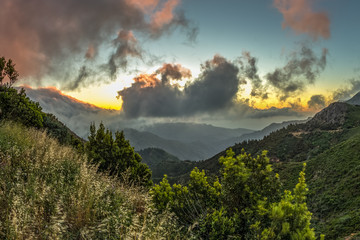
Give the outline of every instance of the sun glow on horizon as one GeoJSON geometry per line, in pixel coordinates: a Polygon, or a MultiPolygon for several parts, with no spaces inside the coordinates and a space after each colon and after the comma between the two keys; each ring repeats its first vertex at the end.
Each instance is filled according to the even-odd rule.
{"type": "Polygon", "coordinates": [[[71,96],[81,101],[89,103],[101,108],[107,109],[120,110],[122,109],[122,102],[121,98],[117,98],[117,92],[127,86],[124,82],[117,81],[112,83],[99,86],[91,86],[87,88],[84,88],[78,91],[63,91],[64,94],[71,96]]]}

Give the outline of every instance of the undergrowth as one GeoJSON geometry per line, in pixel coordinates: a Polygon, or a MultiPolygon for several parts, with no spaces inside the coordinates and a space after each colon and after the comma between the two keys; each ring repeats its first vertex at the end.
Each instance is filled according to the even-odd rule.
{"type": "Polygon", "coordinates": [[[86,156],[78,153],[70,147],[62,146],[55,140],[48,137],[46,133],[33,129],[29,129],[17,124],[6,122],[8,123],[0,123],[0,239],[181,239],[185,236],[180,236],[180,229],[175,224],[175,217],[167,212],[157,214],[146,191],[126,181],[120,181],[105,174],[98,173],[96,166],[90,164],[86,156]]]}

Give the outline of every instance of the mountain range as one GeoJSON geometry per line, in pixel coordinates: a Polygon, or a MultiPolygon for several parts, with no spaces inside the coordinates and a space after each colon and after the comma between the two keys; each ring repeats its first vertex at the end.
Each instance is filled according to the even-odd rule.
{"type": "Polygon", "coordinates": [[[272,132],[277,130],[290,124],[300,123],[304,121],[291,121],[271,124],[263,129],[258,131],[242,128],[232,129],[214,126],[207,124],[173,122],[171,123],[156,123],[152,124],[136,123],[122,119],[119,111],[103,109],[90,104],[84,103],[63,94],[56,89],[48,88],[33,89],[25,86],[27,96],[34,101],[39,102],[44,112],[52,113],[62,122],[79,136],[86,140],[89,133],[89,127],[91,122],[103,122],[111,131],[123,130],[127,139],[129,139],[131,144],[138,151],[148,148],[157,148],[162,149],[182,160],[189,160],[194,161],[207,159],[230,146],[245,140],[260,139],[272,132]]]}
{"type": "MultiPolygon", "coordinates": [[[[281,177],[282,189],[292,189],[298,181],[298,174],[301,170],[304,163],[306,163],[306,180],[309,190],[307,197],[307,205],[312,214],[312,225],[317,232],[325,234],[327,239],[358,239],[360,235],[359,229],[360,223],[360,109],[359,101],[360,94],[356,94],[353,98],[345,102],[337,102],[331,104],[318,113],[313,118],[300,122],[285,122],[281,124],[273,124],[261,131],[269,134],[262,138],[259,132],[243,129],[234,129],[232,139],[237,138],[235,134],[241,134],[237,143],[228,145],[227,149],[231,147],[235,154],[240,154],[244,151],[254,156],[262,153],[266,150],[273,168],[281,177]],[[241,142],[241,138],[253,136],[253,138],[241,142]],[[286,126],[280,129],[281,125],[286,126]]],[[[196,167],[205,171],[210,179],[219,175],[220,166],[218,157],[226,155],[225,151],[221,151],[206,160],[198,161],[183,161],[161,149],[155,148],[147,148],[139,151],[145,161],[153,171],[153,179],[158,182],[163,174],[168,174],[169,182],[186,182],[192,169],[196,167]]],[[[176,147],[181,148],[180,142],[191,145],[202,140],[205,135],[192,139],[185,140],[185,130],[177,136],[175,129],[171,134],[165,135],[165,129],[171,125],[146,126],[140,131],[129,129],[125,130],[141,139],[146,133],[149,139],[157,138],[159,142],[171,142],[176,147]]],[[[43,128],[65,145],[79,146],[78,151],[83,151],[83,141],[52,115],[46,115],[43,128]]],[[[208,137],[213,136],[213,142],[226,140],[230,133],[226,133],[227,129],[222,129],[225,133],[220,133],[221,129],[208,126],[199,126],[199,129],[203,128],[208,137]],[[212,129],[216,134],[210,135],[212,129]],[[219,139],[215,138],[219,135],[219,139]]],[[[189,127],[188,135],[194,131],[190,127],[197,128],[198,124],[189,127]]],[[[205,146],[198,145],[201,151],[205,152],[205,146]]],[[[180,122],[178,126],[187,126],[180,122]]]]}
{"type": "Polygon", "coordinates": [[[280,123],[273,123],[261,130],[257,131],[242,128],[234,129],[215,127],[211,125],[190,123],[173,123],[157,124],[141,127],[145,131],[140,131],[133,129],[124,129],[124,134],[137,151],[143,150],[149,148],[157,148],[162,149],[182,160],[188,160],[195,161],[207,159],[230,146],[243,141],[248,140],[260,139],[272,132],[292,124],[298,124],[308,121],[306,120],[296,120],[294,121],[288,121],[280,123]]]}

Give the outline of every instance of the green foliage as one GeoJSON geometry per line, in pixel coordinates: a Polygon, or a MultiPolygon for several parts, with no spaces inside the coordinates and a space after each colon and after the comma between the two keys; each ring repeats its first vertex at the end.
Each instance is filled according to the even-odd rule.
{"type": "Polygon", "coordinates": [[[0,239],[186,239],[188,236],[181,235],[174,215],[165,211],[161,214],[156,214],[149,197],[143,188],[127,185],[115,179],[98,172],[95,166],[88,163],[86,155],[80,154],[72,148],[61,145],[55,140],[48,137],[46,133],[33,129],[28,129],[21,125],[7,123],[2,122],[0,128],[0,239]]]}
{"type": "Polygon", "coordinates": [[[269,212],[270,223],[270,227],[263,230],[261,234],[261,239],[305,239],[316,239],[315,236],[314,229],[310,228],[311,213],[309,211],[307,207],[306,200],[306,195],[308,191],[307,186],[305,182],[305,168],[306,164],[304,164],[304,168],[300,173],[299,181],[294,189],[294,193],[292,195],[291,191],[285,190],[284,194],[279,202],[271,204],[269,212]]]}
{"type": "Polygon", "coordinates": [[[30,126],[34,127],[39,128],[43,127],[43,119],[45,114],[40,110],[42,110],[39,104],[32,101],[27,97],[26,98],[25,90],[21,89],[19,92],[15,89],[6,85],[0,85],[0,120],[5,119],[14,121],[22,123],[26,126],[30,126]]]}
{"type": "Polygon", "coordinates": [[[308,210],[305,202],[307,190],[304,172],[300,173],[299,183],[294,190],[294,196],[288,190],[282,195],[279,190],[280,186],[279,176],[273,172],[265,151],[255,158],[244,152],[235,157],[231,149],[227,151],[227,156],[219,159],[222,166],[220,179],[208,179],[204,171],[196,168],[190,173],[190,181],[186,187],[175,183],[171,188],[166,175],[161,183],[154,186],[150,192],[155,205],[160,212],[169,209],[178,217],[180,223],[192,228],[196,236],[203,239],[254,239],[258,238],[269,239],[314,239],[314,231],[310,227],[311,214],[308,210]]]}
{"type": "Polygon", "coordinates": [[[17,81],[19,75],[17,71],[15,69],[15,65],[10,58],[7,62],[6,59],[3,57],[1,57],[0,60],[0,86],[6,86],[11,87],[12,84],[16,81],[17,81]],[[9,81],[5,83],[4,80],[7,76],[8,80],[9,81]]]}
{"type": "Polygon", "coordinates": [[[19,122],[27,126],[31,126],[39,128],[43,126],[43,119],[44,115],[41,111],[39,104],[32,101],[26,97],[25,90],[21,89],[19,92],[10,86],[17,80],[19,75],[15,69],[15,65],[10,58],[7,62],[3,56],[0,59],[0,120],[5,119],[19,122]],[[4,80],[8,79],[8,81],[4,80]]]}
{"type": "Polygon", "coordinates": [[[94,124],[91,124],[90,129],[89,141],[86,144],[86,152],[93,163],[97,164],[100,171],[108,171],[111,175],[115,175],[119,177],[124,177],[125,174],[127,179],[135,184],[139,184],[145,186],[152,186],[151,176],[151,172],[147,165],[141,162],[141,156],[135,152],[133,146],[132,148],[128,140],[126,140],[123,132],[116,132],[114,140],[112,132],[105,128],[105,127],[101,122],[97,131],[94,124]]]}

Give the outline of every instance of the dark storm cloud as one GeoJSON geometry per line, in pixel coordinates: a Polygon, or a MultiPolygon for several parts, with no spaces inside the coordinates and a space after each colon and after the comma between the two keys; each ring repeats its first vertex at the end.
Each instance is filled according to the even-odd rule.
{"type": "Polygon", "coordinates": [[[314,83],[317,76],[325,69],[326,63],[326,58],[328,53],[328,49],[323,49],[320,57],[317,57],[313,51],[313,50],[306,46],[303,46],[299,52],[295,52],[291,55],[289,60],[285,66],[281,68],[277,68],[272,72],[267,74],[266,78],[269,84],[277,90],[281,101],[285,101],[288,97],[292,96],[297,93],[303,91],[306,83],[314,83]]]}
{"type": "Polygon", "coordinates": [[[191,77],[190,72],[178,65],[164,65],[162,69],[157,70],[154,74],[148,75],[144,74],[137,77],[131,87],[119,91],[119,95],[123,101],[123,110],[126,116],[132,118],[141,116],[160,117],[168,117],[184,115],[192,115],[198,113],[212,112],[218,110],[231,106],[236,95],[239,89],[240,80],[238,76],[239,70],[237,66],[220,56],[216,55],[213,59],[205,62],[202,66],[202,72],[199,77],[192,82],[188,82],[182,91],[177,84],[170,84],[169,78],[176,80],[191,77]],[[160,74],[160,79],[156,76],[160,74]]]}
{"type": "Polygon", "coordinates": [[[128,63],[128,58],[131,57],[136,58],[140,58],[141,60],[143,53],[143,51],[139,45],[137,39],[136,39],[131,31],[121,30],[118,34],[117,38],[113,40],[113,44],[116,48],[115,52],[110,56],[108,64],[108,68],[110,77],[114,77],[116,74],[118,68],[122,68],[122,70],[126,70],[128,63]]]}
{"type": "Polygon", "coordinates": [[[353,95],[360,91],[360,80],[352,79],[348,81],[348,86],[341,88],[340,88],[333,92],[332,96],[332,100],[335,101],[342,101],[347,100],[353,95]]]}
{"type": "Polygon", "coordinates": [[[257,58],[251,56],[250,52],[243,52],[242,58],[240,59],[241,69],[244,74],[244,81],[249,80],[251,83],[251,87],[252,87],[250,95],[253,97],[260,97],[263,99],[267,99],[268,97],[268,93],[266,92],[266,88],[263,84],[262,79],[258,76],[257,58]]]}
{"type": "MultiPolygon", "coordinates": [[[[0,39],[0,53],[8,58],[12,58],[17,64],[17,68],[23,77],[35,76],[40,78],[46,75],[54,76],[65,81],[76,78],[76,69],[83,65],[81,58],[87,64],[86,59],[96,60],[100,51],[107,50],[110,54],[107,61],[113,67],[124,67],[129,57],[139,57],[142,49],[135,46],[133,39],[124,40],[119,37],[113,44],[109,44],[118,31],[125,30],[129,33],[136,32],[149,39],[155,39],[161,37],[163,33],[171,31],[178,27],[185,31],[194,32],[189,21],[180,13],[174,10],[180,5],[180,0],[148,0],[144,1],[130,0],[109,0],[105,1],[91,0],[3,0],[0,9],[0,31],[2,35],[0,39]]],[[[99,65],[104,64],[102,57],[99,61],[99,65]]],[[[117,72],[113,68],[111,72],[117,72]]]]}
{"type": "Polygon", "coordinates": [[[85,66],[82,66],[79,71],[78,75],[74,81],[68,82],[68,84],[64,86],[64,89],[67,90],[72,90],[77,89],[81,86],[83,85],[83,84],[86,80],[91,74],[90,70],[85,66]]]}
{"type": "Polygon", "coordinates": [[[311,96],[310,100],[307,103],[309,108],[316,109],[320,109],[325,107],[326,105],[326,101],[325,96],[320,94],[321,95],[315,95],[311,96]]]}

